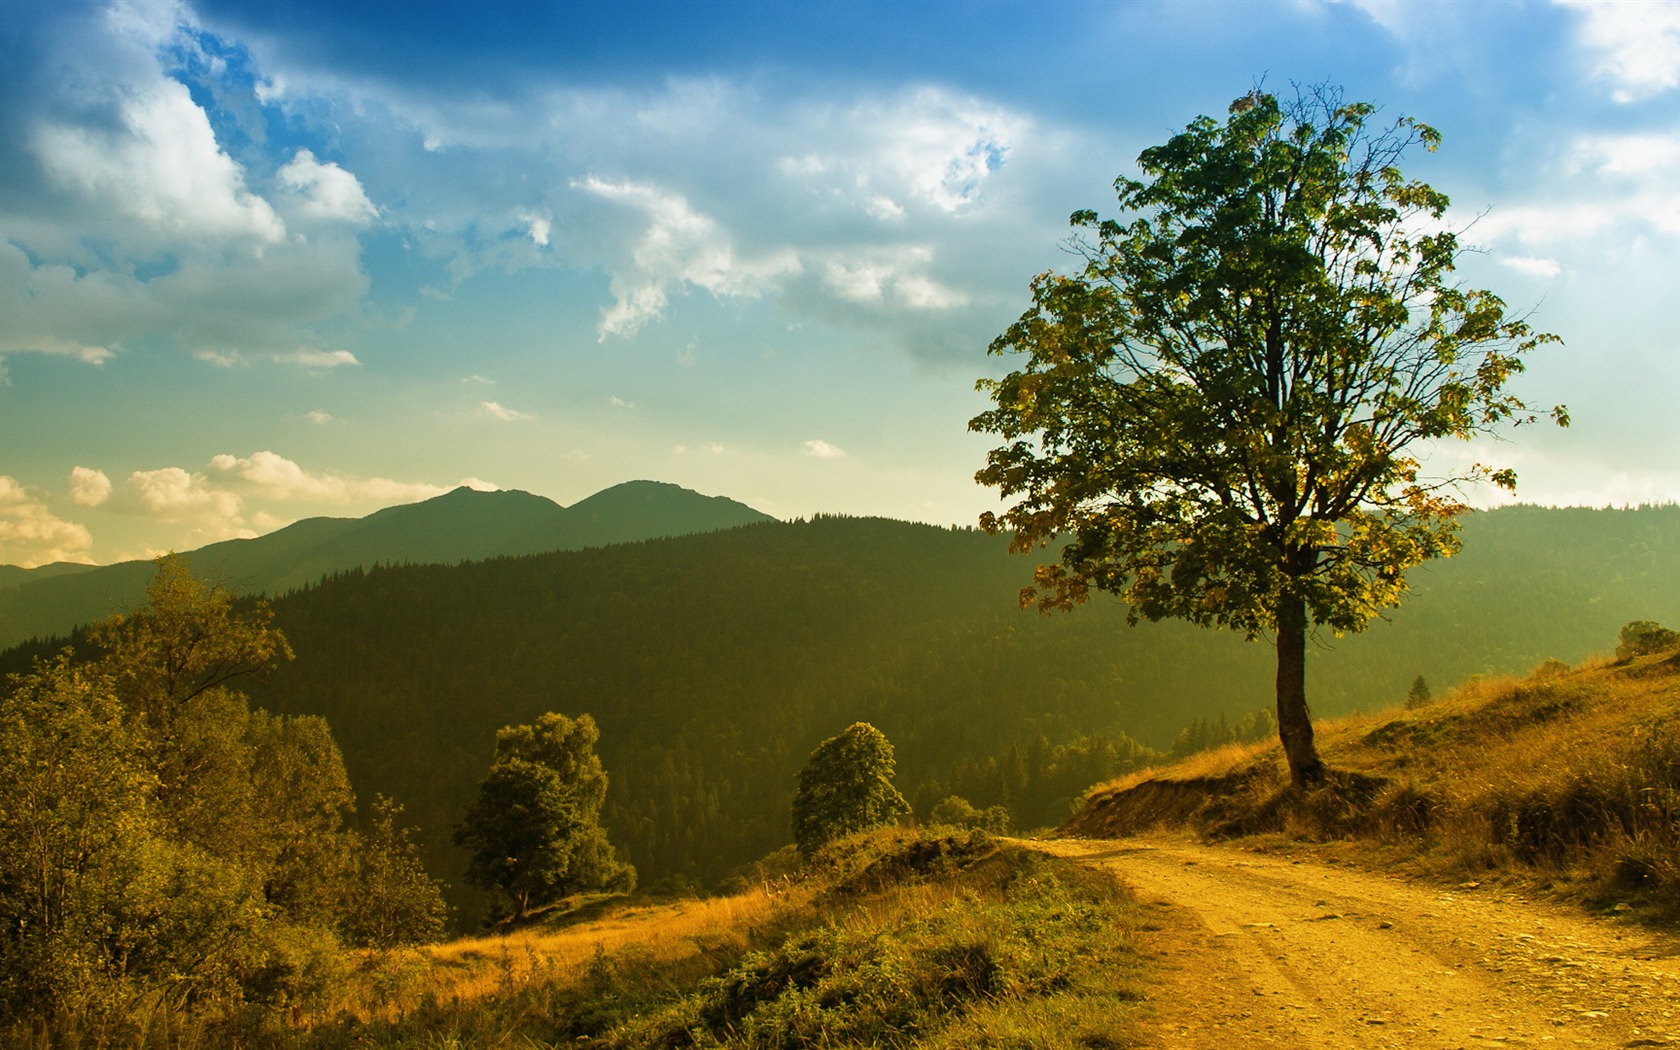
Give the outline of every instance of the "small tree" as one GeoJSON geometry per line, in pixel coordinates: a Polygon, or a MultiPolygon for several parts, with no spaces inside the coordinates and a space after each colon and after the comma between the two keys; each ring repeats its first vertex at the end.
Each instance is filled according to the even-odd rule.
{"type": "Polygon", "coordinates": [[[823,845],[840,837],[892,822],[911,810],[906,800],[891,782],[895,771],[893,746],[880,731],[868,723],[858,722],[818,745],[798,775],[798,783],[792,806],[792,827],[795,843],[802,854],[810,857],[823,845]]]}
{"type": "Polygon", "coordinates": [[[1408,691],[1406,705],[1407,709],[1416,709],[1429,703],[1432,698],[1432,692],[1424,677],[1421,674],[1415,677],[1408,691]]]}
{"type": "Polygon", "coordinates": [[[548,712],[531,725],[505,727],[497,732],[494,758],[475,801],[453,834],[456,844],[472,852],[466,877],[477,886],[500,893],[511,907],[514,919],[523,919],[532,908],[578,892],[607,889],[627,891],[634,886],[635,869],[619,861],[598,822],[608,779],[594,748],[600,735],[593,719],[585,713],[574,719],[548,712]]]}
{"type": "Polygon", "coordinates": [[[1073,607],[1096,590],[1120,595],[1135,619],[1179,618],[1275,639],[1277,727],[1296,785],[1322,779],[1304,687],[1306,638],[1315,625],[1356,632],[1404,594],[1406,569],[1457,549],[1455,483],[1480,479],[1512,489],[1514,473],[1479,467],[1431,480],[1420,472],[1419,447],[1442,438],[1472,438],[1503,422],[1533,419],[1527,404],[1504,391],[1528,351],[1556,338],[1533,330],[1490,292],[1464,289],[1452,281],[1458,238],[1442,226],[1447,196],[1401,175],[1397,164],[1410,147],[1436,148],[1438,133],[1407,118],[1377,133],[1366,129],[1375,108],[1319,89],[1286,104],[1258,90],[1234,102],[1224,123],[1205,117],[1138,158],[1143,177],[1115,181],[1124,220],[1099,220],[1094,210],[1072,214],[1084,267],[1074,275],[1043,273],[1032,282],[1034,305],[990,347],[993,353],[1025,355],[1024,368],[981,384],[997,405],[969,425],[1004,438],[976,479],[1019,501],[1001,516],[984,515],[984,528],[1011,531],[1016,552],[1061,543],[1059,563],[1041,566],[1020,600],[1045,612],[1073,607]]]}

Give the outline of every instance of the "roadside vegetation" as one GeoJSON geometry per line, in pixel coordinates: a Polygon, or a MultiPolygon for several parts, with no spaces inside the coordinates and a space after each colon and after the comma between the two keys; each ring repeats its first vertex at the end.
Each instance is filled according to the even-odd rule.
{"type": "Polygon", "coordinates": [[[1451,691],[1412,690],[1402,707],[1321,724],[1318,733],[1330,773],[1324,785],[1305,791],[1291,787],[1278,745],[1234,745],[1202,753],[1174,766],[1141,771],[1092,789],[1064,833],[1104,837],[1163,827],[1187,828],[1211,839],[1325,842],[1342,856],[1460,882],[1507,882],[1600,908],[1631,909],[1654,918],[1680,918],[1680,635],[1638,620],[1623,629],[1616,654],[1573,667],[1547,660],[1526,677],[1473,678],[1451,691]]]}
{"type": "Polygon", "coordinates": [[[595,897],[570,901],[507,935],[363,954],[335,995],[289,1017],[272,1015],[243,1024],[157,1026],[148,1045],[308,1048],[389,1047],[520,1048],[584,1045],[595,1047],[1040,1047],[1045,1049],[1137,1046],[1147,971],[1135,938],[1144,921],[1138,907],[1112,877],[971,831],[887,827],[832,842],[803,863],[788,851],[753,873],[759,881],[731,896],[663,902],[595,897]]]}

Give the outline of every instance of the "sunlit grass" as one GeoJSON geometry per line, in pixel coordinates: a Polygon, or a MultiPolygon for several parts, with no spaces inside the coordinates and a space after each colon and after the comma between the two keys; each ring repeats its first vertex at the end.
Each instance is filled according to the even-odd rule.
{"type": "Polygon", "coordinates": [[[1332,775],[1324,787],[1303,793],[1290,788],[1281,750],[1276,743],[1221,748],[1092,788],[1075,823],[1082,833],[1122,833],[1170,803],[1177,823],[1217,837],[1264,834],[1365,846],[1384,861],[1450,877],[1503,877],[1591,901],[1630,900],[1664,912],[1680,913],[1680,655],[1661,653],[1621,661],[1599,657],[1572,668],[1550,660],[1526,676],[1473,678],[1433,701],[1413,708],[1394,708],[1315,724],[1317,742],[1332,775]]]}
{"type": "Polygon", "coordinates": [[[734,896],[611,905],[601,917],[569,925],[533,926],[503,935],[472,937],[373,958],[356,974],[337,1010],[361,1022],[398,1020],[423,1006],[466,1007],[538,985],[570,987],[585,981],[604,958],[632,953],[646,966],[670,965],[725,948],[743,949],[753,930],[770,925],[780,915],[807,903],[812,892],[807,886],[765,884],[734,896]]]}

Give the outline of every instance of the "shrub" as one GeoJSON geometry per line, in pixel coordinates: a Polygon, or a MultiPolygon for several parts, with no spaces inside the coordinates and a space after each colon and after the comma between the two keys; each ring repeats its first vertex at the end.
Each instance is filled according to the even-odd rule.
{"type": "Polygon", "coordinates": [[[1636,620],[1628,623],[1621,628],[1615,653],[1617,659],[1625,661],[1638,656],[1655,654],[1675,648],[1680,644],[1680,635],[1650,620],[1636,620]]]}

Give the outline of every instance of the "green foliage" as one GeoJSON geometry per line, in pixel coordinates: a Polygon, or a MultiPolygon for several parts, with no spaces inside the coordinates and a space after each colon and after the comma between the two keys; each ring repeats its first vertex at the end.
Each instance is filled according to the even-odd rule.
{"type": "Polygon", "coordinates": [[[1285,745],[1298,782],[1319,775],[1301,685],[1304,634],[1312,623],[1356,633],[1404,594],[1406,569],[1456,550],[1454,519],[1466,509],[1442,484],[1478,479],[1513,487],[1512,472],[1476,467],[1460,478],[1422,479],[1415,449],[1428,440],[1474,437],[1503,422],[1532,419],[1528,406],[1504,389],[1528,352],[1556,337],[1534,331],[1490,292],[1462,290],[1452,279],[1459,242],[1441,225],[1447,197],[1399,172],[1407,149],[1439,143],[1435,130],[1406,118],[1379,132],[1366,127],[1376,108],[1318,89],[1286,105],[1258,90],[1234,102],[1224,123],[1205,117],[1138,159],[1144,177],[1115,183],[1124,221],[1076,211],[1074,248],[1086,261],[1077,275],[1043,274],[1033,281],[1034,306],[991,345],[992,353],[1024,355],[1021,370],[979,384],[996,403],[969,426],[1004,438],[976,478],[1018,502],[1003,515],[982,518],[988,529],[1009,530],[1017,552],[1060,543],[1060,561],[1040,567],[1020,600],[1044,611],[1067,609],[1101,590],[1124,598],[1134,618],[1174,618],[1278,638],[1278,703],[1285,745]]]}
{"type": "Polygon", "coordinates": [[[909,805],[892,783],[895,767],[892,745],[880,731],[868,723],[858,722],[818,745],[800,771],[792,806],[792,828],[795,845],[808,857],[829,841],[891,822],[910,811],[909,805]]]}
{"type": "Polygon", "coordinates": [[[1004,834],[1009,831],[1012,823],[1008,808],[1001,805],[990,806],[983,810],[977,809],[968,800],[952,794],[934,805],[929,812],[929,822],[935,825],[977,829],[997,834],[1004,834]]]}
{"type": "Polygon", "coordinates": [[[347,917],[347,933],[354,942],[381,950],[441,940],[449,913],[435,882],[426,873],[410,828],[400,828],[395,824],[403,809],[398,803],[381,795],[373,799],[373,824],[363,836],[355,877],[355,904],[347,917]]]}
{"type": "MultiPolygon", "coordinates": [[[[0,699],[0,1013],[50,1026],[85,1025],[115,1039],[147,1011],[226,1015],[244,1008],[298,1006],[341,976],[340,942],[359,903],[352,873],[362,840],[347,824],[354,805],[341,757],[323,719],[310,716],[280,717],[253,708],[224,684],[290,652],[261,609],[244,616],[219,589],[200,585],[175,559],[163,559],[144,610],[99,625],[100,658],[79,663],[69,649],[12,679],[0,699]]],[[[424,879],[435,911],[438,889],[424,879]]]]}
{"type": "Polygon", "coordinates": [[[532,908],[585,890],[608,889],[626,891],[634,885],[635,869],[618,861],[598,821],[608,779],[594,748],[600,736],[594,720],[587,713],[574,719],[551,712],[540,717],[535,724],[505,727],[497,733],[494,759],[474,802],[455,832],[455,843],[471,852],[467,877],[481,887],[499,892],[512,907],[514,919],[523,919],[532,908]]]}
{"type": "Polygon", "coordinates": [[[1638,656],[1654,654],[1670,650],[1680,645],[1680,634],[1662,627],[1658,623],[1647,620],[1636,620],[1628,623],[1621,628],[1615,653],[1617,660],[1628,660],[1638,656]]]}
{"type": "Polygon", "coordinates": [[[1160,761],[1165,756],[1122,733],[1081,737],[1063,744],[1053,744],[1041,735],[1024,745],[1012,744],[999,754],[961,763],[948,779],[925,780],[915,789],[915,810],[938,822],[934,812],[940,801],[953,795],[972,800],[982,814],[1002,809],[1013,826],[1027,829],[1060,825],[1089,787],[1160,761]]]}

